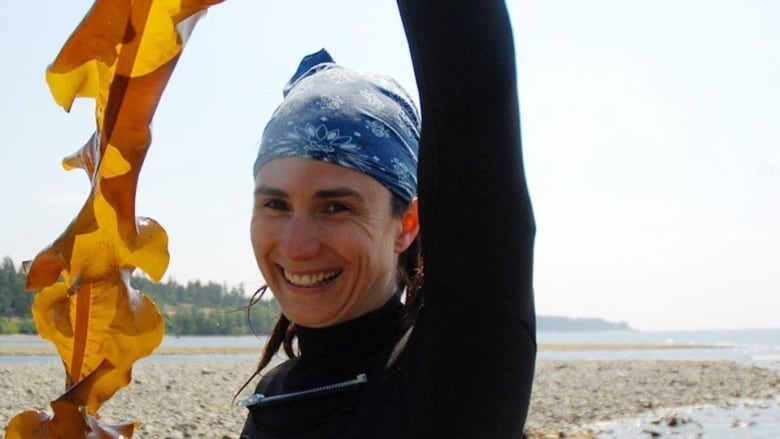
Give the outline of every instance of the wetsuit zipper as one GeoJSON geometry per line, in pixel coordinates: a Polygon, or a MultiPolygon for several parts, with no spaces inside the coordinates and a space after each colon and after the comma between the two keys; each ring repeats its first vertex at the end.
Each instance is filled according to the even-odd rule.
{"type": "Polygon", "coordinates": [[[359,374],[355,379],[305,390],[296,392],[285,393],[272,396],[266,396],[262,394],[255,394],[249,397],[236,402],[236,406],[251,407],[249,406],[257,407],[292,401],[315,396],[320,396],[349,390],[361,387],[367,383],[367,374],[359,374]]]}

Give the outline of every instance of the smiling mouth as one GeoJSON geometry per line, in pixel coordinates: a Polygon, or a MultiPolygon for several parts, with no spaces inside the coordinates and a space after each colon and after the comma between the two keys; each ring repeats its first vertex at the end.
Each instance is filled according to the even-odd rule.
{"type": "Polygon", "coordinates": [[[336,270],[318,273],[308,274],[295,274],[291,273],[286,270],[283,270],[285,280],[296,287],[309,288],[318,287],[326,284],[330,282],[341,274],[341,270],[336,270]]]}

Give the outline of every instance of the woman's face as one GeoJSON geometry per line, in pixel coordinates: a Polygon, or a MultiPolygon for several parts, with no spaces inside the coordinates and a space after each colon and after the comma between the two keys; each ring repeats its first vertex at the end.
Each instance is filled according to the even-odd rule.
{"type": "Polygon", "coordinates": [[[373,178],[359,172],[336,165],[303,158],[284,158],[268,162],[257,174],[251,230],[252,243],[259,268],[286,316],[294,323],[308,327],[326,327],[353,319],[382,306],[395,291],[397,256],[410,245],[418,231],[416,200],[402,218],[391,214],[391,193],[373,178]]]}

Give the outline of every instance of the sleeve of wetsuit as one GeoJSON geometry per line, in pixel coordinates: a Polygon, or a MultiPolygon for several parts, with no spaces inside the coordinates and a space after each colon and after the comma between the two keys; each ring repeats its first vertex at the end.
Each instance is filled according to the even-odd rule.
{"type": "Polygon", "coordinates": [[[424,267],[425,305],[415,328],[408,359],[412,373],[409,404],[413,436],[429,438],[521,438],[530,399],[536,350],[532,278],[532,260],[535,226],[522,163],[519,114],[513,40],[506,6],[502,0],[397,0],[413,60],[420,97],[422,122],[418,187],[424,267]]]}

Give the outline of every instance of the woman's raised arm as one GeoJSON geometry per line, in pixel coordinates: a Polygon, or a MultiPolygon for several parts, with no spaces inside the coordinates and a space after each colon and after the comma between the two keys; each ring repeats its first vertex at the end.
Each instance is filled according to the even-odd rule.
{"type": "Polygon", "coordinates": [[[398,0],[399,7],[409,42],[421,100],[422,120],[418,187],[421,221],[421,237],[425,273],[424,284],[425,304],[416,327],[407,360],[419,369],[412,381],[420,396],[411,401],[416,437],[447,437],[512,438],[521,436],[530,398],[536,350],[532,279],[532,261],[535,226],[523,169],[513,40],[506,6],[501,0],[446,1],[398,0]]]}

